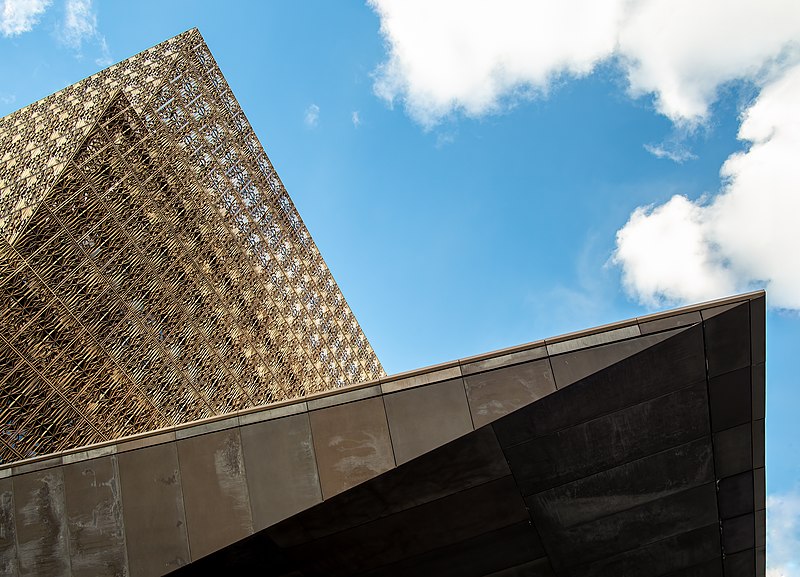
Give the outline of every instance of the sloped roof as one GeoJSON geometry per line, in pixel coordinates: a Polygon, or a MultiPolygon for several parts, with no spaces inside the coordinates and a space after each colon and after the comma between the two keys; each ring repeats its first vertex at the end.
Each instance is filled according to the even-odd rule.
{"type": "Polygon", "coordinates": [[[764,367],[765,359],[765,293],[757,292],[622,322],[394,376],[289,403],[264,407],[0,469],[0,491],[14,492],[5,533],[18,536],[0,555],[24,563],[40,553],[28,525],[40,527],[38,518],[23,518],[43,484],[63,487],[41,511],[65,511],[47,530],[57,564],[99,559],[108,566],[128,567],[132,574],[161,574],[177,569],[180,576],[228,571],[278,576],[355,575],[572,576],[763,576],[765,571],[764,367]],[[97,490],[79,474],[92,469],[117,491],[97,490]],[[100,510],[107,512],[90,532],[83,521],[100,510]],[[78,544],[69,549],[66,534],[78,544]]]}

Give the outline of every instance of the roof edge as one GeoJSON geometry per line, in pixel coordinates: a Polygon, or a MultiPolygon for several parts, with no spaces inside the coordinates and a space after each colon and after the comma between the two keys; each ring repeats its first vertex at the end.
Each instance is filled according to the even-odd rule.
{"type": "MultiPolygon", "coordinates": [[[[269,411],[274,416],[263,419],[279,418],[294,411],[286,409],[297,406],[297,412],[308,411],[308,402],[368,388],[405,381],[419,381],[420,385],[454,378],[454,372],[448,369],[458,369],[458,378],[464,376],[462,368],[469,364],[545,347],[549,345],[595,336],[630,327],[637,327],[640,323],[673,317],[730,304],[749,302],[766,296],[766,290],[758,290],[623,320],[587,329],[527,343],[408,371],[315,394],[216,416],[81,447],[76,447],[62,452],[39,455],[32,458],[0,465],[0,479],[29,470],[61,465],[64,458],[68,461],[94,458],[109,448],[123,443],[157,437],[174,436],[179,431],[195,427],[206,426],[228,420],[236,420],[240,416],[269,411]],[[435,373],[440,373],[443,378],[437,379],[435,373]],[[427,379],[418,379],[427,375],[433,378],[427,379]]],[[[584,348],[606,343],[602,342],[586,344],[584,348]]],[[[609,342],[623,340],[628,337],[624,335],[609,342]]],[[[543,358],[557,353],[543,353],[543,358]]],[[[418,385],[409,384],[409,388],[418,385]]]]}

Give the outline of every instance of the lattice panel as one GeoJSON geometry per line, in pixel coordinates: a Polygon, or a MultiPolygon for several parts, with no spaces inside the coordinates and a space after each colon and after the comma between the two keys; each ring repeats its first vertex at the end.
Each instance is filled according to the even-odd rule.
{"type": "Polygon", "coordinates": [[[0,463],[305,395],[379,377],[383,370],[198,31],[192,30],[0,120],[0,363],[0,463]]]}

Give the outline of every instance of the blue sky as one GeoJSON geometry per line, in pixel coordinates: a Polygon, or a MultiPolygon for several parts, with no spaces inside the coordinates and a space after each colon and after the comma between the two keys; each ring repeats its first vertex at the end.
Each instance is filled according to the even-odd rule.
{"type": "Polygon", "coordinates": [[[794,1],[569,1],[547,4],[499,0],[495,2],[265,2],[0,0],[0,115],[4,115],[189,28],[199,28],[389,374],[757,287],[768,289],[768,489],[773,507],[770,512],[770,576],[800,575],[795,554],[800,523],[800,423],[797,418],[800,327],[800,178],[795,167],[800,149],[800,16],[794,1]]]}

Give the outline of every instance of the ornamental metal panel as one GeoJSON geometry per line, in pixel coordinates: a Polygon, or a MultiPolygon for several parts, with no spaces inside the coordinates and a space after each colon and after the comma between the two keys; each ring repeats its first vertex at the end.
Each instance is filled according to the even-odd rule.
{"type": "Polygon", "coordinates": [[[195,28],[1,119],[0,135],[0,463],[120,437],[378,378],[384,371],[199,32],[195,28]]]}

